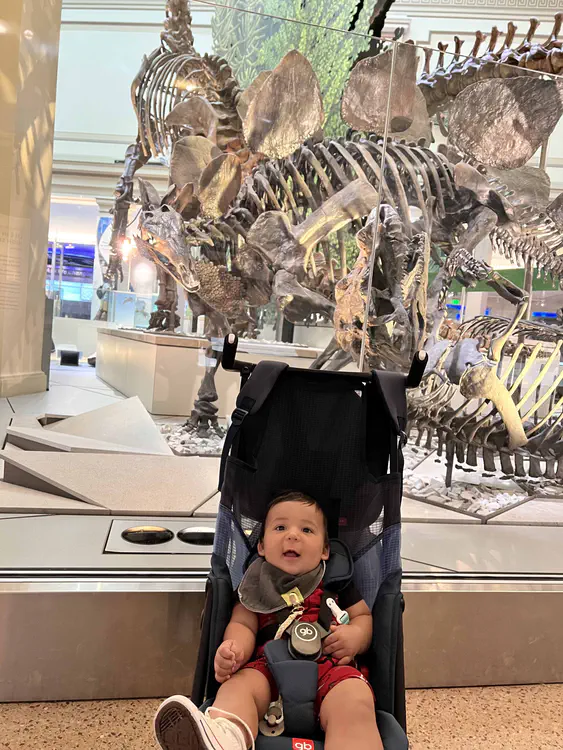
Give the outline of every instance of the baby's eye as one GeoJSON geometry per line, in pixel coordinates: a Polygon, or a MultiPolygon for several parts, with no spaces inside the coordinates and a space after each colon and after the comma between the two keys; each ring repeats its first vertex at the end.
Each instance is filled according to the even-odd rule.
{"type": "Polygon", "coordinates": [[[309,533],[313,533],[313,531],[312,529],[308,527],[304,527],[303,530],[304,533],[309,534],[309,533]]]}
{"type": "Polygon", "coordinates": [[[279,525],[278,525],[273,529],[276,531],[283,531],[285,530],[285,526],[281,524],[279,525]]]}

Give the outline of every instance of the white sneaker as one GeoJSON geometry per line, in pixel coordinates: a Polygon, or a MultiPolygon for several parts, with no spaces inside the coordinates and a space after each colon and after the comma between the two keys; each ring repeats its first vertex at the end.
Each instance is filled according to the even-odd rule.
{"type": "Polygon", "coordinates": [[[162,703],[158,710],[154,720],[155,738],[163,750],[248,750],[248,743],[254,749],[254,741],[249,728],[237,716],[221,711],[223,715],[213,719],[209,715],[209,708],[204,715],[192,701],[183,696],[177,695],[169,698],[162,703]],[[247,730],[248,742],[242,728],[228,719],[227,716],[237,720],[247,730]]]}

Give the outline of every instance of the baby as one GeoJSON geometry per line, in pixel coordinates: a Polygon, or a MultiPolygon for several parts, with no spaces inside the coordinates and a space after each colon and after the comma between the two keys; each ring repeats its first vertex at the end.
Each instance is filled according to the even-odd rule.
{"type": "MultiPolygon", "coordinates": [[[[287,586],[297,585],[304,597],[302,619],[317,620],[322,594],[322,576],[329,553],[326,517],[316,501],[302,493],[292,492],[277,497],[269,506],[258,548],[262,560],[254,562],[249,568],[238,591],[240,601],[235,605],[222,642],[216,653],[214,665],[216,679],[221,685],[212,707],[204,715],[187,697],[175,696],[166,700],[159,709],[155,718],[155,736],[163,750],[246,750],[254,745],[259,721],[265,714],[271,701],[277,698],[277,688],[268,668],[263,651],[264,642],[274,637],[271,624],[279,624],[275,616],[251,610],[241,602],[267,599],[271,580],[288,592],[287,586]]],[[[325,736],[325,750],[384,750],[376,724],[374,698],[371,687],[354,664],[355,657],[369,649],[372,636],[372,619],[370,610],[353,585],[349,584],[338,596],[338,606],[348,611],[350,624],[331,625],[331,633],[324,639],[324,653],[318,660],[318,683],[315,709],[325,736]]],[[[272,591],[276,600],[285,591],[272,591]]]]}

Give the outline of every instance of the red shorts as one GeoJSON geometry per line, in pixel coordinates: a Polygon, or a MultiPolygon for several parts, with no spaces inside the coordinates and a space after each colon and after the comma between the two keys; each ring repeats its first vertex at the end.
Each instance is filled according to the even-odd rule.
{"type": "MultiPolygon", "coordinates": [[[[361,679],[369,686],[373,696],[373,690],[370,684],[360,670],[350,665],[340,666],[336,665],[328,656],[322,656],[318,662],[318,680],[317,693],[315,703],[315,716],[319,716],[320,709],[322,702],[331,689],[345,680],[350,679],[361,679]]],[[[265,655],[263,655],[245,665],[244,669],[255,669],[264,675],[268,680],[271,691],[271,700],[276,700],[278,693],[277,685],[269,669],[265,655]]]]}

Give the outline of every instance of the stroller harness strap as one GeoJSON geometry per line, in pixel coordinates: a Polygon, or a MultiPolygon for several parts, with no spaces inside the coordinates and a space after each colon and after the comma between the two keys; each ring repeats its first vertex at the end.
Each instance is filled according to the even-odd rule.
{"type": "Polygon", "coordinates": [[[231,424],[226,436],[221,458],[218,489],[222,488],[227,460],[234,440],[244,420],[248,414],[255,414],[261,407],[273,389],[280,375],[290,366],[286,363],[273,361],[261,361],[255,367],[252,373],[239,393],[236,402],[236,407],[231,416],[231,424]]]}
{"type": "Polygon", "coordinates": [[[316,723],[314,709],[318,680],[318,666],[315,661],[301,660],[295,660],[289,653],[287,640],[274,640],[265,645],[265,653],[269,667],[283,699],[285,731],[288,736],[311,736],[315,729],[316,723]]]}

